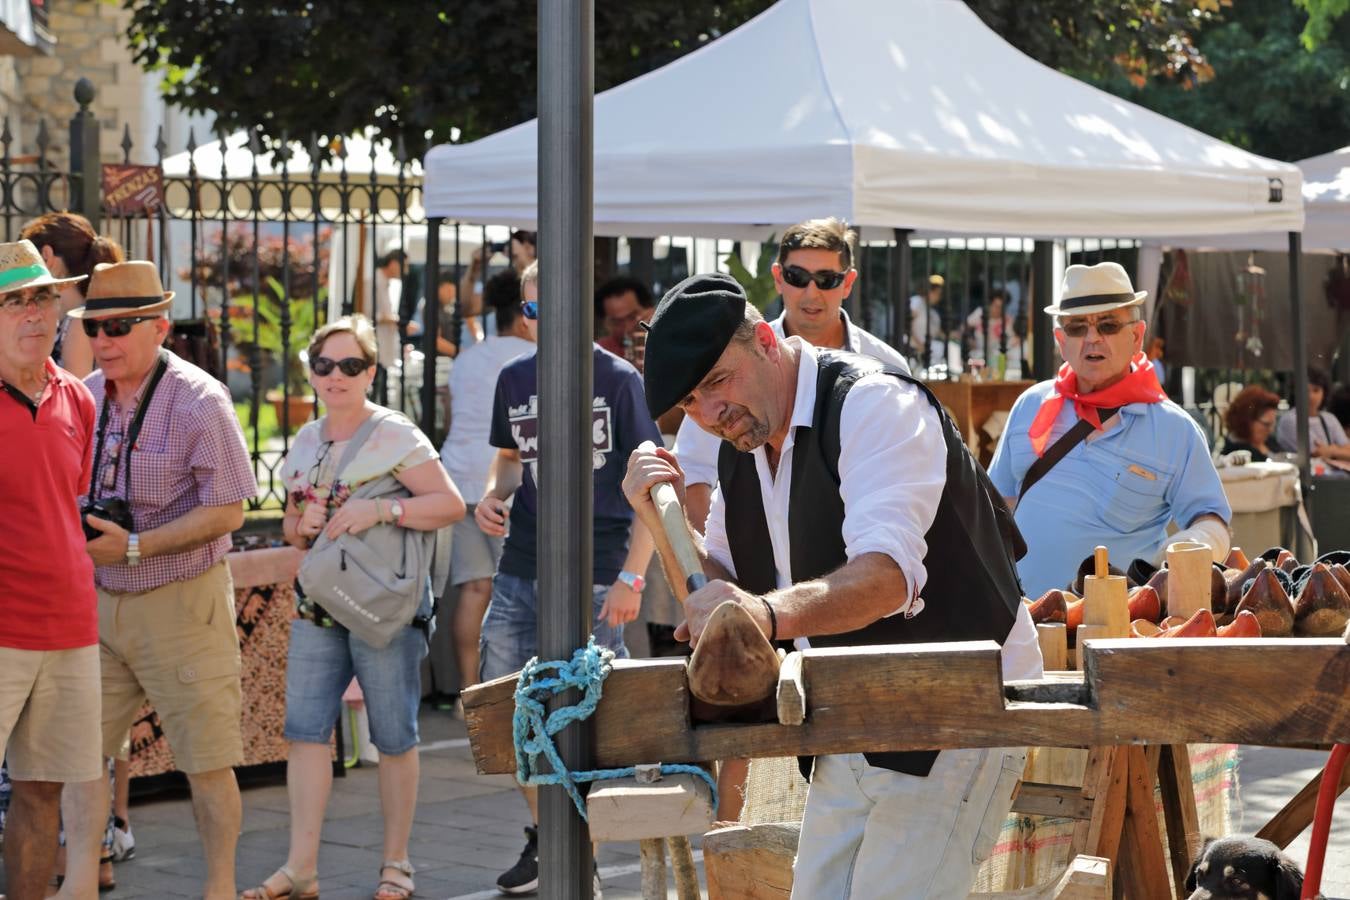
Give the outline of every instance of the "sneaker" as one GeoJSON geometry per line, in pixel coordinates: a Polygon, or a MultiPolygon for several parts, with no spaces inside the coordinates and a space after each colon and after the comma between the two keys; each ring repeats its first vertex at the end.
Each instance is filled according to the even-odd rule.
{"type": "Polygon", "coordinates": [[[519,895],[537,892],[538,886],[538,836],[537,827],[532,825],[524,829],[527,839],[527,843],[516,863],[498,878],[497,883],[498,890],[504,895],[519,895]]]}
{"type": "Polygon", "coordinates": [[[134,858],[136,850],[135,840],[128,823],[119,818],[115,818],[114,825],[111,859],[114,862],[122,862],[134,858]]]}

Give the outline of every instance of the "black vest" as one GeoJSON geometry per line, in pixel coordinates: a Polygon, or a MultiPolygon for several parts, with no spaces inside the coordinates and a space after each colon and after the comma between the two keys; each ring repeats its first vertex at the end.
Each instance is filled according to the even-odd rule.
{"type": "MultiPolygon", "coordinates": [[[[816,350],[819,369],[812,426],[796,429],[792,461],[789,508],[791,581],[796,583],[827,575],[847,562],[842,530],[846,510],[839,489],[840,417],[847,393],[861,376],[883,372],[916,386],[938,412],[947,453],[946,481],[933,524],[925,535],[926,602],[918,615],[895,614],[849,633],[809,636],[812,647],[822,647],[979,640],[1003,642],[1013,627],[1022,591],[1014,563],[1027,549],[1000,494],[965,446],[941,404],[924,384],[872,359],[847,352],[816,350]]],[[[754,457],[723,441],[719,457],[719,481],[725,504],[726,527],[738,583],[753,594],[764,594],[777,589],[776,570],[754,457]]],[[[929,774],[937,751],[866,753],[869,764],[921,776],[929,774]]],[[[809,758],[802,769],[809,776],[809,758]]]]}

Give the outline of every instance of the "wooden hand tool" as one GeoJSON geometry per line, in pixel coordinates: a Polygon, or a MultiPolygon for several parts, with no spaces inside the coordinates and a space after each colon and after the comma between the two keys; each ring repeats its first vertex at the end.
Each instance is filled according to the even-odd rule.
{"type": "Polygon", "coordinates": [[[1095,574],[1084,577],[1084,610],[1083,625],[1079,627],[1078,642],[1080,647],[1085,638],[1092,637],[1121,638],[1130,636],[1130,623],[1127,592],[1127,579],[1123,576],[1110,574],[1107,547],[1097,546],[1094,552],[1095,574]],[[1089,626],[1087,632],[1083,632],[1083,626],[1089,626]]]}
{"type": "Polygon", "coordinates": [[[1199,609],[1211,609],[1212,556],[1210,547],[1206,544],[1189,541],[1179,541],[1169,545],[1166,552],[1168,573],[1167,594],[1167,615],[1188,618],[1199,609]]]}
{"type": "MultiPolygon", "coordinates": [[[[776,691],[780,659],[772,645],[751,616],[737,602],[727,601],[715,609],[699,639],[689,664],[688,679],[691,695],[708,704],[721,707],[739,707],[759,703],[776,691]]],[[[651,496],[661,522],[661,533],[653,535],[659,549],[674,565],[683,582],[671,585],[680,602],[707,583],[700,558],[688,530],[687,521],[673,485],[661,482],[652,488],[651,496]]],[[[640,449],[655,449],[647,441],[640,449]]]]}

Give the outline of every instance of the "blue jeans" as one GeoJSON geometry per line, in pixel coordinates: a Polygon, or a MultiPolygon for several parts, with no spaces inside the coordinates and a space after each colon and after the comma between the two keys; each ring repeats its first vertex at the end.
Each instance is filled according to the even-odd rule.
{"type": "Polygon", "coordinates": [[[401,755],[418,744],[418,712],[421,696],[420,665],[429,650],[423,630],[409,625],[386,647],[376,650],[342,627],[321,627],[303,618],[292,622],[288,656],[284,736],[291,741],[327,744],[339,715],[342,696],[354,674],[363,692],[372,742],[382,755],[401,755]]]}
{"type": "MultiPolygon", "coordinates": [[[[537,627],[538,581],[498,572],[494,577],[491,601],[483,620],[480,636],[480,680],[485,681],[517,672],[537,653],[537,627]]],[[[596,643],[614,651],[617,657],[626,659],[629,655],[624,643],[622,626],[613,627],[598,619],[610,584],[592,586],[592,629],[596,643]]]]}

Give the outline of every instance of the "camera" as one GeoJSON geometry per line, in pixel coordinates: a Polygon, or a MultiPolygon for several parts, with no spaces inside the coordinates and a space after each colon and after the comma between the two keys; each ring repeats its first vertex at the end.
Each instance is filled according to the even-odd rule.
{"type": "Polygon", "coordinates": [[[493,241],[488,244],[489,251],[493,253],[505,253],[509,246],[509,241],[493,241]]]}
{"type": "Polygon", "coordinates": [[[125,500],[115,497],[108,497],[89,502],[81,511],[81,522],[87,542],[99,537],[104,533],[89,525],[85,516],[92,515],[112,522],[129,532],[135,531],[133,518],[129,505],[125,500]]]}

